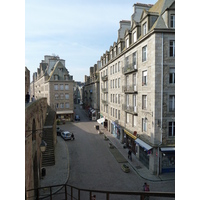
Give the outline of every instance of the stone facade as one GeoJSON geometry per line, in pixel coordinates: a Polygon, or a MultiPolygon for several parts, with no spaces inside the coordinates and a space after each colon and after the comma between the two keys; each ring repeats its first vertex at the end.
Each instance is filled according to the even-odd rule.
{"type": "Polygon", "coordinates": [[[29,93],[30,83],[30,72],[26,66],[25,68],[25,95],[26,95],[28,91],[29,93]]]}
{"type": "MultiPolygon", "coordinates": [[[[85,76],[85,84],[83,87],[83,105],[87,112],[89,108],[91,108],[93,112],[93,115],[91,112],[91,119],[95,120],[98,118],[99,118],[100,105],[99,98],[100,100],[99,96],[100,92],[99,87],[99,71],[100,63],[98,60],[97,64],[94,65],[94,67],[90,67],[90,76],[85,76]]],[[[90,116],[90,113],[89,114],[90,116]]]]}
{"type": "Polygon", "coordinates": [[[46,97],[47,99],[48,104],[50,105],[53,110],[55,110],[58,118],[63,118],[70,121],[73,120],[74,116],[73,83],[74,84],[73,78],[65,67],[65,60],[61,59],[57,56],[45,56],[41,63],[40,62],[40,66],[37,70],[37,71],[38,72],[33,74],[33,81],[31,84],[31,95],[33,95],[34,94],[36,99],[42,97],[46,97]]]}
{"type": "Polygon", "coordinates": [[[28,104],[26,104],[25,111],[25,184],[26,190],[36,188],[40,186],[41,171],[42,163],[42,155],[40,150],[40,146],[42,133],[43,126],[45,122],[46,115],[47,109],[47,100],[46,98],[42,98],[40,99],[35,101],[28,104]]]}
{"type": "Polygon", "coordinates": [[[131,18],[131,22],[125,21],[120,21],[120,28],[118,32],[118,39],[101,58],[100,79],[100,115],[105,118],[107,128],[113,134],[123,143],[130,147],[132,151],[145,166],[153,173],[158,174],[162,172],[173,171],[175,167],[174,162],[175,156],[174,152],[175,146],[175,25],[175,0],[159,0],[155,5],[143,4],[134,4],[134,12],[131,18]],[[124,22],[126,25],[130,24],[129,28],[123,29],[124,22]]]}

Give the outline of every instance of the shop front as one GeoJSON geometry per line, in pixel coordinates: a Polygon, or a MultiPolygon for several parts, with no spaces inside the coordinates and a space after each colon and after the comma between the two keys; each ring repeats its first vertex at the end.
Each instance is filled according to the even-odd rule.
{"type": "Polygon", "coordinates": [[[144,166],[146,166],[149,170],[149,157],[152,152],[152,148],[154,147],[152,147],[140,139],[138,138],[135,140],[136,144],[136,148],[138,151],[139,155],[139,159],[144,166]]]}
{"type": "Polygon", "coordinates": [[[134,130],[133,134],[129,131],[126,129],[124,129],[124,134],[125,132],[124,139],[124,143],[125,143],[127,148],[131,149],[132,152],[135,156],[136,154],[136,145],[135,140],[137,139],[136,134],[137,136],[137,132],[135,131],[134,130]]]}
{"type": "Polygon", "coordinates": [[[74,117],[74,113],[73,110],[68,110],[64,111],[56,111],[56,118],[63,121],[63,122],[66,121],[73,121],[74,117]]]}
{"type": "Polygon", "coordinates": [[[162,149],[161,147],[162,157],[162,173],[176,172],[175,171],[175,147],[163,147],[162,149]]]}

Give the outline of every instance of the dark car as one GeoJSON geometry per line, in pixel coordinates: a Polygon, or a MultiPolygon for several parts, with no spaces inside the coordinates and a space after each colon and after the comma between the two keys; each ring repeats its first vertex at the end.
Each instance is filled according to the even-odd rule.
{"type": "Polygon", "coordinates": [[[75,115],[75,121],[80,121],[80,116],[79,115],[75,115]]]}

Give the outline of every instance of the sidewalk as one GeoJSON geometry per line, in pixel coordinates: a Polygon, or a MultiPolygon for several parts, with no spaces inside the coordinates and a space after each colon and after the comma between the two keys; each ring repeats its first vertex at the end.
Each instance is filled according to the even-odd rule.
{"type": "Polygon", "coordinates": [[[118,139],[115,138],[112,134],[107,131],[104,131],[104,133],[108,138],[113,145],[115,146],[128,162],[130,165],[139,176],[147,180],[152,181],[160,181],[175,180],[175,173],[171,173],[161,174],[159,176],[151,174],[147,168],[142,164],[134,154],[132,154],[132,160],[131,162],[128,158],[128,149],[124,149],[123,146],[118,139]]]}
{"type": "MultiPolygon", "coordinates": [[[[55,146],[55,165],[51,166],[46,166],[46,176],[40,181],[41,185],[41,187],[56,185],[66,184],[67,180],[68,182],[69,174],[69,155],[68,148],[65,141],[60,137],[58,135],[57,140],[57,142],[55,146]]],[[[44,190],[39,192],[42,195],[46,195],[50,194],[49,190],[42,189],[44,190]]],[[[53,188],[52,193],[58,192],[57,191],[61,188],[55,187],[57,188],[53,188]]]]}

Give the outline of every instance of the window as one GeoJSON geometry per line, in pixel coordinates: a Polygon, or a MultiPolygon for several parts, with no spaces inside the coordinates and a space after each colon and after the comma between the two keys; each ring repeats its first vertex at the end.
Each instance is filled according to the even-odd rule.
{"type": "Polygon", "coordinates": [[[171,28],[175,28],[175,15],[173,13],[170,17],[170,26],[171,28]]]}
{"type": "Polygon", "coordinates": [[[112,80],[110,80],[110,88],[112,88],[112,80]]]}
{"type": "Polygon", "coordinates": [[[171,137],[175,136],[175,122],[169,122],[168,125],[168,135],[171,137]]]}
{"type": "Polygon", "coordinates": [[[115,118],[117,118],[117,109],[115,109],[115,118]]]}
{"type": "Polygon", "coordinates": [[[136,74],[133,74],[133,79],[134,91],[136,90],[135,85],[136,87],[136,74]]]}
{"type": "Polygon", "coordinates": [[[143,25],[143,34],[144,36],[147,32],[147,25],[146,21],[143,25]]]}
{"type": "Polygon", "coordinates": [[[118,54],[122,53],[121,52],[121,48],[119,43],[118,48],[118,54]]]}
{"type": "Polygon", "coordinates": [[[115,88],[117,88],[117,79],[115,79],[115,88]]]}
{"type": "Polygon", "coordinates": [[[57,102],[56,104],[56,108],[59,108],[59,104],[57,102]]]}
{"type": "Polygon", "coordinates": [[[126,123],[129,123],[129,113],[126,113],[126,123]]]}
{"type": "Polygon", "coordinates": [[[60,108],[64,108],[64,103],[60,103],[60,108]]]}
{"type": "Polygon", "coordinates": [[[118,63],[118,72],[120,72],[120,60],[118,63]]]}
{"type": "Polygon", "coordinates": [[[111,95],[111,103],[112,101],[112,93],[111,95]]]}
{"type": "Polygon", "coordinates": [[[129,94],[127,94],[126,97],[126,104],[128,108],[129,106],[129,94]]]}
{"type": "Polygon", "coordinates": [[[113,118],[115,114],[115,109],[113,107],[113,118]]]}
{"type": "Polygon", "coordinates": [[[129,45],[129,38],[127,38],[126,41],[126,46],[128,49],[129,45]]]}
{"type": "Polygon", "coordinates": [[[132,54],[133,56],[133,64],[135,70],[136,68],[136,63],[137,65],[136,60],[136,52],[132,54]]]}
{"type": "Polygon", "coordinates": [[[111,109],[111,117],[112,115],[112,107],[111,109]]]}
{"type": "Polygon", "coordinates": [[[60,98],[63,99],[64,97],[64,95],[62,94],[60,94],[60,98]]]}
{"type": "Polygon", "coordinates": [[[120,88],[120,78],[118,78],[118,88],[120,88]]]}
{"type": "Polygon", "coordinates": [[[68,80],[69,78],[69,76],[68,75],[64,75],[64,80],[68,80]]]}
{"type": "Polygon", "coordinates": [[[112,75],[112,66],[110,66],[110,75],[112,75]]]}
{"type": "Polygon", "coordinates": [[[69,94],[65,94],[65,99],[69,99],[69,94]]]}
{"type": "Polygon", "coordinates": [[[147,131],[147,118],[142,118],[142,131],[145,132],[147,131]]]}
{"type": "Polygon", "coordinates": [[[142,50],[142,62],[146,61],[147,59],[147,45],[143,47],[142,50]]]}
{"type": "Polygon", "coordinates": [[[171,84],[175,84],[175,68],[170,68],[169,77],[169,83],[171,84]]]}
{"type": "Polygon", "coordinates": [[[65,85],[65,90],[69,90],[69,85],[65,85]]]}
{"type": "Polygon", "coordinates": [[[120,110],[118,110],[118,120],[120,120],[120,110]]]}
{"type": "Polygon", "coordinates": [[[63,90],[64,89],[63,84],[60,84],[60,90],[63,90]]]}
{"type": "Polygon", "coordinates": [[[143,71],[142,74],[142,85],[147,85],[147,70],[145,71],[143,71]]]}
{"type": "Polygon", "coordinates": [[[169,111],[174,112],[175,110],[175,95],[170,95],[169,98],[169,111]]]}
{"type": "Polygon", "coordinates": [[[114,78],[113,80],[113,89],[114,87],[114,78]]]}
{"type": "Polygon", "coordinates": [[[114,73],[114,64],[112,68],[113,70],[113,75],[114,73]]]}
{"type": "Polygon", "coordinates": [[[113,104],[115,102],[114,99],[115,98],[115,94],[113,94],[113,104]]]}
{"type": "Polygon", "coordinates": [[[115,74],[117,71],[117,62],[115,65],[115,74]]]}
{"type": "Polygon", "coordinates": [[[58,75],[54,75],[54,80],[58,80],[58,75]]]}
{"type": "Polygon", "coordinates": [[[65,103],[65,107],[68,108],[70,107],[69,103],[65,103]]]}
{"type": "Polygon", "coordinates": [[[134,32],[133,35],[133,43],[135,43],[137,39],[136,36],[136,32],[134,32]]]}
{"type": "Polygon", "coordinates": [[[147,95],[142,95],[142,109],[147,109],[147,95]]]}
{"type": "Polygon", "coordinates": [[[175,57],[175,40],[170,40],[170,46],[169,51],[170,57],[175,57]]]}
{"type": "Polygon", "coordinates": [[[115,103],[117,103],[117,96],[119,95],[115,94],[115,103]]]}
{"type": "Polygon", "coordinates": [[[120,104],[120,94],[118,94],[118,104],[120,104]]]}
{"type": "Polygon", "coordinates": [[[54,86],[54,90],[58,90],[58,85],[56,83],[54,86]]]}
{"type": "Polygon", "coordinates": [[[57,93],[56,95],[55,93],[55,99],[58,99],[59,98],[57,93]]]}

